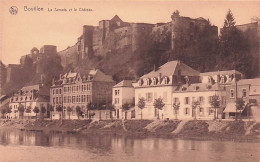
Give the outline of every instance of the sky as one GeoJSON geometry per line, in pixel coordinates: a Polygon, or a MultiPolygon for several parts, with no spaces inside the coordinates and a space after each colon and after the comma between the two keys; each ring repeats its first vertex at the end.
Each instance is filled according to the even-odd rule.
{"type": "Polygon", "coordinates": [[[210,20],[212,24],[221,28],[223,24],[228,9],[231,9],[237,25],[244,24],[252,22],[251,18],[256,17],[260,18],[260,14],[259,10],[260,6],[260,1],[202,1],[169,1],[165,2],[159,1],[134,1],[136,0],[128,1],[80,1],[74,0],[66,1],[56,0],[55,2],[51,1],[30,1],[0,0],[0,59],[5,64],[18,64],[21,56],[28,54],[33,47],[37,47],[39,49],[44,45],[56,45],[58,51],[60,51],[75,44],[78,38],[82,33],[82,25],[92,25],[97,26],[100,20],[110,20],[114,15],[118,15],[123,21],[128,22],[156,23],[161,22],[167,22],[171,21],[171,14],[176,10],[180,10],[180,15],[193,18],[203,17],[210,20]],[[11,6],[16,6],[19,12],[15,15],[10,14],[9,10],[11,6]],[[31,8],[36,7],[43,8],[43,11],[25,11],[24,7],[31,8]],[[93,11],[79,11],[79,8],[91,9],[93,11]],[[53,11],[56,9],[65,9],[68,11],[53,11]],[[72,12],[68,10],[72,8],[72,12]],[[73,10],[77,8],[77,12],[73,10]]]}

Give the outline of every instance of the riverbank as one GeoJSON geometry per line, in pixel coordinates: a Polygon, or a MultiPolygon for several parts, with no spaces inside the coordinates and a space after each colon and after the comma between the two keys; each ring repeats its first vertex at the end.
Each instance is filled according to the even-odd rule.
{"type": "Polygon", "coordinates": [[[64,121],[56,120],[0,120],[0,128],[6,128],[19,129],[25,131],[36,131],[50,133],[57,133],[84,134],[108,134],[128,136],[139,137],[149,137],[147,136],[160,137],[178,138],[189,139],[200,139],[221,140],[244,141],[255,141],[260,142],[260,124],[252,121],[240,121],[242,120],[234,121],[208,121],[192,120],[188,121],[172,120],[113,120],[115,121],[107,120],[100,121],[90,120],[62,120],[64,121]]]}

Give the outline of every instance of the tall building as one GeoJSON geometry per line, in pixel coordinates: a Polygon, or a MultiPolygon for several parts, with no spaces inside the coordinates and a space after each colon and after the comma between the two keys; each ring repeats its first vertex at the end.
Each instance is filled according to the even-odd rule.
{"type": "Polygon", "coordinates": [[[75,72],[70,72],[60,76],[59,80],[53,80],[53,83],[50,89],[50,102],[54,109],[53,118],[60,118],[60,113],[55,110],[59,106],[63,107],[63,112],[64,118],[69,118],[74,119],[78,118],[76,111],[77,107],[81,109],[84,115],[87,109],[87,104],[90,103],[96,105],[104,105],[111,104],[112,93],[112,89],[115,84],[115,81],[113,81],[112,76],[105,74],[99,70],[90,70],[83,73],[75,72]],[[67,112],[68,108],[72,108],[72,112],[67,112]]]}
{"type": "Polygon", "coordinates": [[[112,96],[113,96],[112,100],[112,104],[113,104],[116,110],[115,115],[116,118],[119,119],[125,118],[129,119],[130,118],[134,116],[130,114],[133,112],[131,111],[123,110],[123,105],[126,104],[127,104],[129,109],[130,109],[133,107],[134,103],[134,88],[131,80],[124,80],[120,82],[113,87],[112,96]]]}

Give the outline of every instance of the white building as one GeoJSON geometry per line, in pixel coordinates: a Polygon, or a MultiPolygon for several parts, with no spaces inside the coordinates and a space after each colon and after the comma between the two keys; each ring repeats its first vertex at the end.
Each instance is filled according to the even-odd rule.
{"type": "Polygon", "coordinates": [[[210,102],[212,98],[212,96],[216,95],[220,97],[219,98],[221,105],[220,109],[217,110],[219,118],[221,118],[221,113],[225,104],[225,98],[226,94],[224,88],[219,85],[220,84],[200,83],[195,83],[193,84],[188,84],[182,85],[178,87],[174,90],[172,95],[173,99],[173,103],[179,103],[180,106],[176,116],[179,119],[214,119],[214,117],[215,109],[211,106],[210,102]],[[199,106],[198,104],[195,109],[192,109],[192,106],[193,102],[199,102],[199,106]]]}
{"type": "MultiPolygon", "coordinates": [[[[37,116],[36,115],[33,111],[34,108],[38,106],[39,110],[43,107],[45,107],[46,111],[45,116],[47,115],[47,108],[49,105],[49,88],[40,84],[35,84],[37,85],[32,85],[23,87],[22,89],[18,91],[10,98],[9,107],[9,109],[10,107],[12,112],[10,114],[6,114],[7,117],[12,119],[20,117],[19,118],[34,118],[37,116]],[[18,107],[20,106],[24,107],[24,111],[23,113],[18,111],[18,107]],[[31,112],[30,113],[26,113],[26,109],[29,109],[27,108],[31,108],[31,112]]],[[[38,116],[40,114],[39,112],[38,116]]]]}
{"type": "Polygon", "coordinates": [[[138,103],[140,97],[145,98],[145,107],[142,111],[142,119],[155,119],[159,116],[160,119],[165,118],[173,119],[175,117],[173,111],[172,104],[173,106],[173,91],[178,87],[186,83],[198,83],[200,79],[200,73],[188,66],[178,61],[172,61],[163,65],[156,70],[152,71],[149,73],[144,75],[135,83],[133,85],[135,89],[135,113],[136,113],[135,117],[140,120],[141,116],[141,109],[137,107],[138,103]],[[162,98],[165,105],[162,110],[158,110],[154,108],[153,104],[156,98],[162,98]]]}
{"type": "Polygon", "coordinates": [[[128,80],[124,80],[120,82],[113,87],[112,99],[112,103],[115,107],[116,111],[115,114],[115,118],[120,119],[124,118],[129,119],[133,117],[132,111],[131,107],[133,107],[134,103],[134,96],[135,98],[134,88],[132,84],[132,81],[128,80]],[[129,111],[125,111],[121,108],[124,104],[128,104],[129,106],[129,111]]]}

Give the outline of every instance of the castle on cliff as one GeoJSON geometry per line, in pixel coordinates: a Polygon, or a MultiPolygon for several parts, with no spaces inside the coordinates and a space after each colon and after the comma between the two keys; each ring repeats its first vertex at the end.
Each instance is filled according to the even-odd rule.
{"type": "Polygon", "coordinates": [[[75,65],[81,60],[86,58],[90,58],[94,56],[105,55],[111,51],[127,47],[129,47],[133,52],[141,47],[149,40],[153,33],[161,34],[165,31],[169,32],[171,36],[171,48],[174,49],[175,45],[175,40],[181,37],[187,41],[192,41],[196,39],[197,33],[205,29],[206,26],[210,28],[206,28],[211,31],[212,36],[218,37],[218,28],[215,26],[209,24],[209,21],[201,17],[194,19],[187,17],[183,17],[179,15],[179,12],[175,12],[171,17],[172,21],[165,23],[150,24],[146,23],[132,23],[123,21],[116,15],[110,20],[105,20],[99,21],[98,26],[94,26],[84,25],[82,35],[78,39],[75,45],[57,53],[61,56],[62,66],[65,67],[70,64],[75,65]]]}

